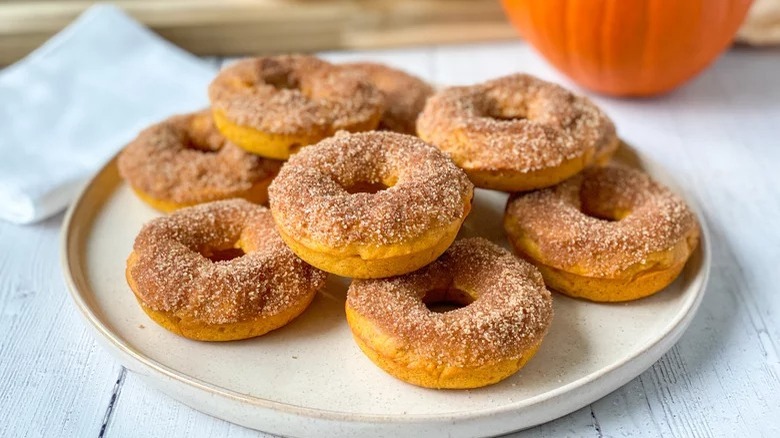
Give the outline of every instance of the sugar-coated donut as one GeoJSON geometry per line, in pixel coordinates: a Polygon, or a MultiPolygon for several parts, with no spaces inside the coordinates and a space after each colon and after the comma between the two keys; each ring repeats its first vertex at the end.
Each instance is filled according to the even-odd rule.
{"type": "Polygon", "coordinates": [[[435,388],[475,388],[495,383],[515,373],[535,354],[548,330],[553,314],[551,294],[545,287],[542,277],[533,266],[515,257],[508,251],[482,238],[458,240],[435,262],[410,274],[384,279],[354,280],[349,287],[346,304],[347,319],[358,346],[376,364],[391,375],[414,385],[435,388]],[[425,305],[442,301],[455,302],[466,306],[444,313],[433,312],[425,305]]]}
{"type": "Polygon", "coordinates": [[[299,55],[285,55],[245,59],[221,71],[209,86],[209,94],[217,126],[226,137],[248,151],[269,158],[286,159],[299,149],[332,135],[339,130],[354,131],[366,131],[376,128],[384,109],[383,97],[380,91],[370,84],[365,76],[356,74],[314,57],[299,55]]]}
{"type": "Polygon", "coordinates": [[[586,98],[577,96],[557,85],[523,74],[515,74],[471,86],[446,88],[430,97],[416,124],[419,136],[444,151],[465,171],[476,186],[491,189],[514,192],[541,188],[553,185],[574,175],[594,162],[595,155],[604,163],[619,145],[614,125],[604,113],[586,98]]]}
{"type": "Polygon", "coordinates": [[[464,173],[440,151],[415,137],[396,133],[375,131],[366,133],[338,135],[306,148],[291,158],[269,188],[270,206],[280,234],[293,251],[305,261],[328,272],[354,278],[373,278],[391,276],[413,271],[436,259],[452,242],[470,209],[473,187],[464,173]]]}
{"type": "Polygon", "coordinates": [[[169,216],[155,219],[145,225],[137,237],[127,263],[126,278],[141,307],[153,320],[172,332],[191,339],[207,341],[226,341],[255,337],[285,325],[305,310],[325,282],[326,274],[300,260],[286,247],[276,232],[271,215],[267,208],[238,199],[203,204],[180,210],[169,216]]]}
{"type": "Polygon", "coordinates": [[[251,155],[228,141],[218,132],[213,123],[210,112],[205,111],[171,117],[144,130],[122,151],[118,159],[119,172],[140,198],[156,209],[166,212],[197,204],[216,200],[239,197],[255,203],[267,203],[267,187],[281,166],[281,162],[251,155]]]}
{"type": "Polygon", "coordinates": [[[621,144],[620,138],[615,137],[615,141],[603,142],[596,148],[592,163],[593,166],[604,166],[610,163],[610,162],[616,154],[621,144]]]}
{"type": "Polygon", "coordinates": [[[381,64],[369,62],[358,62],[354,63],[342,64],[341,67],[364,74],[370,79],[371,83],[383,93],[385,98],[385,110],[379,124],[378,129],[392,131],[412,135],[416,135],[416,119],[423,108],[428,97],[433,94],[433,88],[424,81],[403,71],[381,64]]]}
{"type": "Polygon", "coordinates": [[[699,229],[696,218],[683,200],[639,170],[620,166],[611,165],[601,168],[591,168],[557,186],[539,191],[511,196],[506,207],[504,227],[516,251],[539,268],[549,287],[571,296],[606,302],[634,300],[653,294],[670,284],[679,274],[698,243],[699,229]]]}

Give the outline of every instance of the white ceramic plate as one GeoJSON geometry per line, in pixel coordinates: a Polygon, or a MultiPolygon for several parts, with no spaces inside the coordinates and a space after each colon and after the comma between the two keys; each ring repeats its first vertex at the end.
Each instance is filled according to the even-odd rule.
{"type": "MultiPolygon", "coordinates": [[[[354,344],[342,310],[348,280],[331,276],[325,291],[319,294],[306,312],[291,324],[257,339],[225,343],[201,343],[181,338],[159,327],[141,311],[124,278],[125,261],[141,225],[158,214],[138,200],[120,178],[113,160],[89,183],[66,217],[63,233],[63,258],[65,274],[75,303],[102,344],[125,366],[155,387],[197,410],[255,429],[288,436],[452,436],[480,436],[500,434],[533,426],[563,416],[608,394],[648,368],[677,341],[693,317],[702,298],[710,267],[709,240],[706,224],[702,223],[702,242],[681,275],[668,289],[647,299],[624,304],[596,304],[554,295],[555,314],[552,326],[537,355],[520,372],[498,384],[477,390],[434,390],[418,388],[392,378],[370,362],[354,344]]],[[[473,208],[461,235],[481,235],[506,246],[501,224],[506,195],[478,189],[473,208]]],[[[655,177],[684,195],[660,170],[644,160],[644,167],[655,177]]]]}

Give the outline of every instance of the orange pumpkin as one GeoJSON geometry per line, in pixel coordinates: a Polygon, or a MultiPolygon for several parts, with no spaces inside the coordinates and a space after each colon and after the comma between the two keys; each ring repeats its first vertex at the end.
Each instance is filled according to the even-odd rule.
{"type": "Polygon", "coordinates": [[[666,92],[689,80],[713,61],[730,43],[749,9],[751,0],[502,0],[507,15],[523,37],[539,51],[555,66],[581,85],[602,93],[623,96],[645,96],[666,92]]]}

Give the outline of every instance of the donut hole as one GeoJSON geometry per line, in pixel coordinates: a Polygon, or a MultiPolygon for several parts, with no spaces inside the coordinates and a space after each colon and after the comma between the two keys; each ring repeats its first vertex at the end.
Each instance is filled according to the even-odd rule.
{"type": "Polygon", "coordinates": [[[217,153],[222,148],[222,144],[209,141],[206,139],[193,136],[189,136],[185,144],[185,148],[205,153],[217,153]]]}
{"type": "Polygon", "coordinates": [[[217,262],[228,261],[242,257],[245,253],[242,248],[232,247],[228,248],[208,248],[202,251],[201,250],[201,254],[213,262],[217,262]]]}
{"type": "Polygon", "coordinates": [[[599,193],[592,190],[587,186],[583,184],[580,193],[580,211],[584,214],[590,217],[609,222],[617,222],[623,219],[629,215],[632,211],[626,205],[622,205],[615,199],[607,193],[599,193]]]}
{"type": "Polygon", "coordinates": [[[519,115],[513,115],[501,113],[495,113],[493,114],[489,114],[489,117],[500,122],[509,122],[523,120],[528,120],[524,115],[517,114],[519,115]]]}
{"type": "Polygon", "coordinates": [[[336,181],[348,194],[361,194],[359,193],[374,194],[379,193],[392,187],[397,184],[398,179],[397,175],[375,175],[370,172],[364,172],[363,174],[353,175],[346,178],[337,179],[336,181]]]}
{"type": "Polygon", "coordinates": [[[429,310],[435,313],[445,313],[466,307],[474,302],[474,298],[466,292],[456,288],[453,287],[445,289],[434,289],[427,292],[422,301],[429,310]]]}
{"type": "Polygon", "coordinates": [[[286,90],[299,89],[300,85],[299,81],[292,75],[287,72],[281,72],[279,73],[271,74],[264,77],[264,82],[278,90],[286,90]]]}
{"type": "Polygon", "coordinates": [[[581,206],[580,211],[584,214],[590,217],[609,222],[619,222],[622,218],[616,212],[612,211],[600,211],[592,209],[587,208],[587,206],[584,202],[581,206]]]}
{"type": "Polygon", "coordinates": [[[372,182],[360,181],[343,188],[350,194],[364,193],[373,194],[377,193],[384,190],[390,188],[382,182],[372,182]]]}
{"type": "Polygon", "coordinates": [[[184,139],[183,143],[185,148],[206,153],[215,153],[222,149],[225,140],[217,131],[214,125],[210,114],[206,115],[200,115],[193,117],[188,127],[184,133],[184,139]]]}
{"type": "Polygon", "coordinates": [[[485,115],[490,118],[499,121],[504,121],[508,122],[528,119],[528,115],[526,109],[521,107],[517,107],[510,105],[506,105],[490,104],[485,109],[485,115]]]}

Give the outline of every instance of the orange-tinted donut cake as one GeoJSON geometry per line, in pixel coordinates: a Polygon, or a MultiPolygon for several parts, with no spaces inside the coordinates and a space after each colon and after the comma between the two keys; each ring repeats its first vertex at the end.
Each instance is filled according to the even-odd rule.
{"type": "Polygon", "coordinates": [[[304,263],[286,247],[276,232],[271,215],[267,208],[238,199],[208,203],[183,209],[168,216],[155,219],[145,225],[137,237],[127,262],[126,277],[142,308],[152,319],[170,331],[188,338],[209,341],[226,341],[254,337],[283,326],[304,311],[320,288],[324,286],[327,274],[304,263]]]}
{"type": "Polygon", "coordinates": [[[411,135],[416,135],[416,121],[425,104],[426,99],[433,94],[433,88],[424,81],[403,71],[382,64],[367,62],[342,64],[340,67],[365,74],[374,86],[382,92],[385,98],[385,109],[377,129],[388,130],[411,135]]]}
{"type": "Polygon", "coordinates": [[[495,383],[515,373],[535,354],[548,330],[553,315],[551,294],[545,287],[542,277],[533,266],[515,257],[508,251],[484,239],[474,238],[456,241],[436,262],[410,274],[384,279],[354,280],[349,289],[346,304],[347,318],[357,344],[372,361],[391,375],[415,385],[434,388],[474,388],[495,383]],[[426,306],[442,301],[458,303],[463,307],[443,313],[434,312],[426,306]]]}
{"type": "Polygon", "coordinates": [[[401,274],[415,270],[433,261],[451,244],[470,209],[473,187],[464,173],[441,152],[416,137],[389,132],[364,133],[337,135],[301,151],[286,164],[269,189],[271,209],[280,234],[293,251],[310,264],[331,273],[354,278],[374,278],[401,274]]]}
{"type": "Polygon", "coordinates": [[[623,301],[641,298],[661,290],[675,279],[698,244],[699,230],[696,218],[683,200],[639,170],[612,165],[602,168],[592,168],[554,187],[535,192],[512,195],[507,204],[504,226],[510,240],[518,253],[539,268],[549,286],[568,295],[599,301],[623,301]]]}
{"type": "Polygon", "coordinates": [[[514,192],[530,190],[550,186],[569,178],[595,162],[596,158],[603,163],[617,149],[618,141],[613,124],[602,111],[586,98],[577,96],[557,85],[523,74],[515,74],[476,85],[446,88],[429,98],[416,124],[419,136],[444,151],[467,173],[477,187],[514,192]]]}
{"type": "Polygon", "coordinates": [[[370,84],[365,76],[351,72],[314,57],[299,55],[283,55],[244,59],[222,70],[210,85],[209,94],[217,126],[226,137],[247,151],[270,158],[286,159],[299,149],[332,135],[339,130],[364,131],[375,129],[384,111],[383,97],[380,91],[370,84]]]}
{"type": "Polygon", "coordinates": [[[119,172],[140,198],[159,211],[169,212],[179,208],[216,200],[238,197],[257,203],[267,203],[267,187],[281,166],[281,162],[262,158],[248,153],[229,142],[215,129],[209,110],[190,114],[171,117],[144,130],[122,151],[118,159],[119,172]]]}

